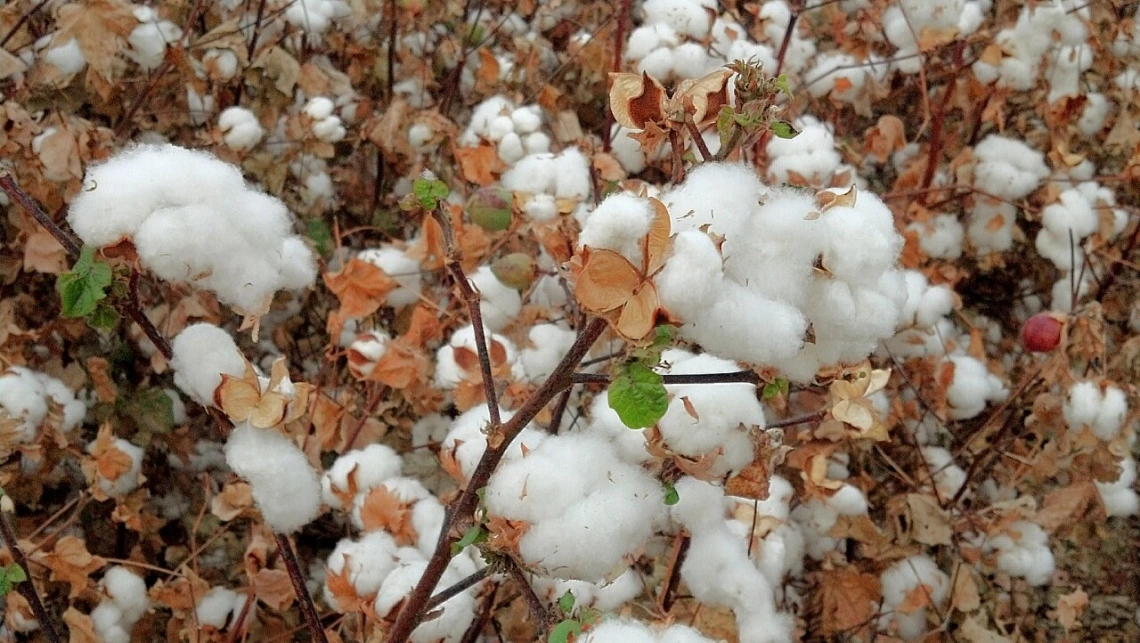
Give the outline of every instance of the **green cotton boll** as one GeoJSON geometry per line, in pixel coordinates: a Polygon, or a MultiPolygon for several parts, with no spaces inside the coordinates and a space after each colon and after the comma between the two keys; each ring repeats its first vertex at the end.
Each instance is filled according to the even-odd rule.
{"type": "Polygon", "coordinates": [[[520,291],[526,290],[534,281],[537,269],[534,259],[526,253],[511,253],[498,259],[492,264],[491,269],[496,278],[505,285],[520,291]]]}
{"type": "Polygon", "coordinates": [[[510,227],[512,215],[512,194],[507,190],[498,186],[488,186],[477,189],[468,199],[466,209],[471,221],[485,230],[492,232],[505,230],[510,227]]]}

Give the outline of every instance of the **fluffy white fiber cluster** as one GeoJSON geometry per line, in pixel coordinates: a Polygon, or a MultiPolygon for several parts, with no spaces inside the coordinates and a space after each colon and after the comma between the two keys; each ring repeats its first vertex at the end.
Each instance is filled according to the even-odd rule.
{"type": "Polygon", "coordinates": [[[663,515],[663,492],[659,483],[642,468],[618,458],[606,440],[589,435],[570,434],[549,437],[522,457],[504,462],[491,478],[486,490],[485,505],[490,514],[530,525],[518,543],[523,561],[553,577],[598,581],[621,564],[624,557],[641,547],[650,537],[663,515]]]}
{"type": "Polygon", "coordinates": [[[684,625],[671,625],[658,631],[638,621],[624,618],[615,618],[604,622],[600,625],[593,627],[578,640],[582,643],[713,643],[713,640],[706,637],[697,630],[684,625]]]}
{"type": "Polygon", "coordinates": [[[992,133],[974,147],[973,155],[977,162],[974,169],[974,186],[990,196],[979,196],[972,210],[967,232],[968,237],[980,253],[1007,251],[1013,244],[1013,231],[1017,210],[1011,201],[1021,199],[1038,189],[1050,173],[1043,154],[1021,141],[992,133]]]}
{"type": "Polygon", "coordinates": [[[206,153],[167,145],[137,145],[87,170],[84,189],[71,204],[67,220],[85,244],[102,247],[128,239],[136,246],[142,265],[164,280],[189,282],[216,293],[219,300],[244,313],[257,314],[266,311],[275,292],[282,289],[300,289],[312,284],[316,275],[314,257],[301,238],[293,234],[291,214],[279,200],[247,185],[240,170],[206,153]]]}
{"type": "Polygon", "coordinates": [[[87,408],[62,381],[49,375],[19,366],[11,366],[0,377],[0,418],[15,421],[12,434],[5,438],[25,445],[34,441],[43,422],[48,419],[51,404],[58,405],[62,410],[62,420],[59,429],[67,433],[82,423],[87,408]]]}
{"type": "MultiPolygon", "coordinates": [[[[1078,68],[1091,66],[1091,52],[1087,46],[1088,30],[1085,23],[1092,16],[1088,6],[1075,0],[1054,0],[1047,2],[1024,6],[1014,26],[1000,31],[993,40],[1003,54],[997,64],[983,60],[975,62],[972,69],[976,77],[983,83],[995,82],[999,85],[1020,91],[1030,90],[1038,80],[1042,61],[1048,58],[1054,60],[1068,59],[1077,61],[1078,68]],[[1080,61],[1088,59],[1088,66],[1080,61]]],[[[1051,94],[1050,101],[1060,96],[1051,94]]]]}
{"type": "Polygon", "coordinates": [[[1008,527],[1007,532],[985,541],[984,551],[996,553],[996,561],[998,568],[1012,576],[1023,577],[1030,586],[1040,586],[1049,582],[1055,569],[1054,557],[1049,547],[1048,536],[1038,525],[1027,521],[1017,521],[1008,527]]]}
{"type": "Polygon", "coordinates": [[[927,631],[926,617],[928,611],[925,607],[905,613],[897,608],[906,603],[911,593],[918,592],[927,600],[914,601],[918,605],[926,602],[939,608],[949,593],[950,585],[950,578],[938,568],[936,563],[927,556],[919,554],[904,559],[891,566],[880,575],[883,595],[882,615],[879,624],[881,631],[895,631],[902,639],[911,640],[927,631]]]}
{"type": "Polygon", "coordinates": [[[1102,387],[1091,381],[1079,381],[1070,386],[1067,398],[1063,406],[1063,417],[1070,430],[1080,431],[1087,426],[1099,440],[1111,441],[1120,433],[1128,410],[1127,396],[1122,389],[1112,385],[1102,387]]]}
{"type": "Polygon", "coordinates": [[[220,113],[218,120],[218,126],[223,135],[223,142],[230,148],[236,151],[244,151],[255,147],[261,140],[265,133],[256,116],[251,110],[238,106],[231,106],[220,113]]]}
{"type": "Polygon", "coordinates": [[[285,11],[285,18],[291,24],[302,29],[308,34],[317,35],[324,33],[335,22],[351,15],[352,10],[348,3],[341,0],[295,0],[289,3],[285,11]]]}
{"type": "Polygon", "coordinates": [[[883,29],[888,41],[896,47],[893,66],[903,73],[912,74],[918,73],[923,63],[923,57],[919,56],[919,44],[917,38],[928,32],[956,32],[958,37],[968,36],[978,30],[984,20],[984,14],[990,7],[992,0],[897,0],[884,11],[882,19],[883,29]]]}
{"type": "MultiPolygon", "coordinates": [[[[268,524],[278,533],[292,533],[318,516],[321,503],[321,485],[316,473],[303,452],[289,438],[274,428],[261,428],[245,421],[237,422],[225,447],[226,462],[235,473],[250,483],[254,499],[268,524]]],[[[233,340],[224,330],[205,322],[188,326],[172,341],[173,357],[171,361],[175,384],[193,399],[204,405],[214,406],[214,392],[222,381],[222,374],[240,378],[245,372],[246,363],[233,340]]],[[[287,379],[274,390],[284,395],[290,394],[292,386],[287,379]]],[[[268,385],[268,378],[258,378],[263,389],[268,385]]]]}
{"type": "Polygon", "coordinates": [[[504,96],[496,95],[486,99],[475,108],[467,128],[460,139],[460,143],[465,146],[476,146],[482,140],[489,141],[496,146],[499,158],[508,165],[513,165],[529,154],[542,154],[550,151],[551,137],[542,130],[543,122],[542,109],[537,105],[516,106],[514,102],[504,96]]]}
{"type": "MultiPolygon", "coordinates": [[[[891,211],[873,194],[859,191],[852,206],[819,207],[813,194],[797,189],[771,188],[761,184],[750,167],[738,164],[705,164],[691,172],[684,183],[661,195],[672,217],[673,253],[654,280],[665,308],[683,323],[679,334],[718,356],[749,363],[775,366],[797,381],[810,380],[822,365],[863,360],[881,340],[893,336],[907,292],[903,273],[894,267],[903,239],[895,230],[891,211]],[[719,247],[710,234],[725,238],[719,247]]],[[[580,240],[583,245],[615,250],[639,266],[641,254],[631,252],[640,230],[648,230],[651,210],[647,204],[632,208],[637,198],[622,194],[608,198],[587,218],[580,240]]]]}
{"type": "Polygon", "coordinates": [[[95,632],[100,636],[105,643],[129,643],[133,626],[146,612],[150,605],[146,585],[142,578],[122,566],[115,566],[108,569],[99,584],[104,598],[90,614],[95,632]]]}

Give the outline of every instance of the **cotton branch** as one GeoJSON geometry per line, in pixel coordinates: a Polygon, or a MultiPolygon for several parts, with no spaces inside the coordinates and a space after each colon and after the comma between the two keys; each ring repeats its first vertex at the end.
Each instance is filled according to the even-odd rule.
{"type": "Polygon", "coordinates": [[[488,446],[443,528],[440,540],[420,580],[407,597],[391,629],[386,643],[405,643],[421,620],[428,600],[450,561],[450,548],[456,537],[454,531],[458,525],[471,518],[478,503],[478,491],[485,486],[513,440],[538,413],[557,395],[574,384],[574,370],[608,325],[605,319],[595,318],[588,322],[568,352],[547,380],[527,399],[519,410],[503,425],[491,428],[487,438],[488,446]]]}
{"type": "Polygon", "coordinates": [[[0,533],[15,563],[23,569],[28,579],[17,584],[17,590],[28,602],[47,639],[52,643],[62,643],[51,614],[47,610],[38,592],[35,588],[30,568],[23,552],[18,545],[16,534],[5,513],[0,509],[0,533]]]}
{"type": "Polygon", "coordinates": [[[550,615],[542,600],[538,597],[518,562],[510,557],[506,557],[504,565],[508,574],[519,588],[527,602],[529,610],[536,621],[541,633],[545,634],[550,624],[550,615]]]}
{"type": "MultiPolygon", "coordinates": [[[[736,371],[736,372],[701,374],[667,374],[662,376],[663,384],[668,385],[743,383],[751,384],[755,386],[761,386],[765,383],[755,371],[747,370],[736,371]]],[[[573,380],[575,384],[610,384],[610,377],[602,374],[574,373],[573,380]]]]}
{"type": "Polygon", "coordinates": [[[78,257],[81,250],[80,244],[71,234],[64,230],[25,192],[18,185],[9,171],[0,169],[0,186],[9,197],[19,205],[54,237],[72,258],[78,257]]]}
{"type": "Polygon", "coordinates": [[[472,322],[484,391],[490,414],[491,427],[501,426],[501,419],[487,340],[480,307],[481,299],[479,293],[473,288],[462,267],[462,252],[456,241],[451,217],[444,213],[442,203],[431,212],[441,227],[447,254],[447,266],[454,279],[467,306],[472,322]]]}

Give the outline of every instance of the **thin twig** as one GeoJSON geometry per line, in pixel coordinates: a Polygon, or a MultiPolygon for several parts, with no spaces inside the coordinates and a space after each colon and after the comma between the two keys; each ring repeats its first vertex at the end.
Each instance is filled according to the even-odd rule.
{"type": "Polygon", "coordinates": [[[699,130],[693,122],[691,117],[686,115],[685,125],[693,141],[700,153],[703,161],[707,163],[713,161],[715,157],[708,148],[699,130]]]}
{"type": "Polygon", "coordinates": [[[490,591],[486,592],[485,596],[480,607],[479,614],[468,629],[460,643],[475,643],[475,641],[480,640],[480,635],[491,616],[492,609],[494,606],[496,597],[498,593],[499,585],[495,582],[490,591]]]}
{"type": "MultiPolygon", "coordinates": [[[[745,383],[758,386],[764,383],[758,374],[750,370],[743,370],[733,372],[700,374],[668,374],[661,376],[665,385],[708,384],[745,383]]],[[[608,384],[612,378],[604,374],[582,373],[573,373],[573,380],[574,384],[608,384]]]]}
{"type": "Polygon", "coordinates": [[[0,509],[0,532],[15,563],[19,565],[24,571],[27,579],[17,585],[17,589],[29,604],[47,639],[52,643],[62,643],[52,616],[47,610],[38,592],[35,587],[27,560],[23,552],[19,546],[15,532],[4,512],[0,509]]]}
{"type": "Polygon", "coordinates": [[[794,35],[794,31],[800,14],[799,8],[801,7],[801,3],[797,1],[795,8],[792,12],[782,41],[776,59],[776,67],[772,77],[779,77],[785,61],[785,57],[791,41],[794,35]]]}
{"type": "Polygon", "coordinates": [[[167,361],[171,360],[173,356],[172,347],[157,329],[142,308],[138,290],[140,274],[136,269],[132,269],[128,284],[129,297],[122,305],[127,316],[139,326],[147,337],[167,361]]]}
{"type": "Polygon", "coordinates": [[[778,428],[782,428],[810,422],[822,418],[824,414],[822,410],[808,413],[765,423],[765,428],[771,429],[778,428]]]}
{"type": "Polygon", "coordinates": [[[3,48],[18,31],[30,18],[51,0],[41,0],[21,15],[4,37],[0,41],[0,48],[3,48]]]}
{"type": "Polygon", "coordinates": [[[467,305],[473,326],[485,397],[488,405],[492,429],[501,426],[501,420],[488,345],[480,308],[481,300],[480,294],[473,288],[462,267],[462,252],[455,238],[454,228],[450,216],[443,212],[443,204],[434,209],[432,214],[441,227],[446,247],[447,257],[447,266],[453,277],[462,297],[467,305]]]}
{"type": "Polygon", "coordinates": [[[19,186],[10,172],[6,170],[0,170],[0,187],[12,200],[16,202],[31,216],[53,236],[73,259],[79,257],[81,250],[81,244],[71,234],[64,230],[25,192],[19,186]]]}
{"type": "Polygon", "coordinates": [[[504,558],[503,565],[508,574],[519,588],[544,638],[551,621],[550,614],[543,602],[537,595],[518,562],[510,556],[504,558]]]}
{"type": "Polygon", "coordinates": [[[450,547],[455,537],[453,531],[458,524],[471,518],[478,503],[478,490],[485,486],[513,440],[532,419],[560,392],[573,385],[573,371],[608,326],[608,321],[594,317],[580,332],[575,342],[551,375],[524,403],[508,421],[497,429],[492,427],[487,437],[488,446],[449,518],[445,523],[437,546],[420,580],[407,597],[389,633],[386,643],[405,643],[422,618],[425,606],[450,560],[450,547]]]}
{"type": "Polygon", "coordinates": [[[319,643],[329,643],[305,582],[305,578],[300,568],[296,554],[287,535],[279,533],[274,533],[279,551],[282,555],[285,564],[313,640],[319,643]]]}
{"type": "Polygon", "coordinates": [[[548,433],[555,435],[559,434],[562,419],[568,406],[571,390],[568,389],[560,394],[556,401],[552,411],[551,422],[548,428],[548,433]]]}
{"type": "Polygon", "coordinates": [[[425,612],[430,612],[457,595],[476,585],[487,577],[494,568],[490,565],[480,569],[445,589],[432,596],[425,606],[425,612]]]}
{"type": "Polygon", "coordinates": [[[398,12],[396,0],[389,0],[387,4],[388,8],[389,18],[388,50],[387,55],[387,95],[390,102],[394,99],[395,69],[395,62],[398,31],[398,12]]]}
{"type": "MultiPolygon", "coordinates": [[[[616,73],[621,73],[625,41],[625,34],[632,7],[632,0],[622,0],[618,15],[614,38],[614,54],[611,72],[616,73]]],[[[602,131],[603,141],[603,151],[609,153],[612,148],[612,132],[614,121],[612,110],[606,108],[605,112],[606,120],[602,131]]]]}

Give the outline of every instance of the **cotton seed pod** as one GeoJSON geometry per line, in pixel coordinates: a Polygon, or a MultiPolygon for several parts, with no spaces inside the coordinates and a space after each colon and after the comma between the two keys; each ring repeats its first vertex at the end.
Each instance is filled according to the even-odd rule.
{"type": "Polygon", "coordinates": [[[1021,332],[1022,343],[1029,352],[1048,352],[1054,350],[1060,343],[1065,322],[1064,316],[1054,312],[1040,312],[1029,318],[1022,327],[1021,332]]]}
{"type": "Polygon", "coordinates": [[[500,258],[493,262],[491,269],[496,278],[505,285],[520,291],[526,290],[534,280],[537,268],[534,259],[525,253],[511,253],[500,258]]]}
{"type": "Polygon", "coordinates": [[[510,226],[512,214],[512,196],[509,191],[499,186],[486,186],[478,189],[469,197],[465,208],[472,222],[490,232],[505,230],[510,226]]]}

